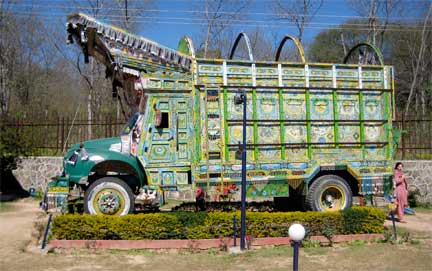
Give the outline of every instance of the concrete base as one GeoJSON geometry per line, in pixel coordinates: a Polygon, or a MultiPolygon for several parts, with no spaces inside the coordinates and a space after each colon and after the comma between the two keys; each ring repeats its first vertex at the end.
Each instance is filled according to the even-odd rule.
{"type": "Polygon", "coordinates": [[[240,246],[236,246],[234,247],[228,247],[228,253],[231,254],[239,254],[243,253],[247,251],[247,249],[243,250],[241,250],[240,246]]]}

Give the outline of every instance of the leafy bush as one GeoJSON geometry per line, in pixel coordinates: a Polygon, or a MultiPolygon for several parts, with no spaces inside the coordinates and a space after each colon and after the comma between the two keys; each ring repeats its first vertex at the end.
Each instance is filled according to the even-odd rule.
{"type": "MultiPolygon", "coordinates": [[[[237,217],[237,235],[240,235],[240,212],[217,212],[205,213],[175,212],[168,213],[128,215],[120,217],[110,216],[70,215],[59,215],[54,218],[52,229],[54,238],[72,240],[118,239],[127,240],[152,239],[204,239],[224,237],[230,237],[234,236],[233,221],[233,215],[237,217]]],[[[288,236],[288,227],[295,222],[302,223],[305,227],[308,235],[323,235],[329,238],[334,235],[340,234],[383,233],[383,225],[386,214],[383,210],[370,207],[355,207],[343,211],[323,213],[315,212],[288,212],[268,213],[248,212],[246,218],[247,234],[256,237],[279,237],[288,236]]]]}
{"type": "Polygon", "coordinates": [[[375,208],[353,207],[354,208],[347,209],[342,212],[343,226],[342,233],[346,234],[353,233],[383,233],[383,223],[387,214],[383,210],[375,208]]]}

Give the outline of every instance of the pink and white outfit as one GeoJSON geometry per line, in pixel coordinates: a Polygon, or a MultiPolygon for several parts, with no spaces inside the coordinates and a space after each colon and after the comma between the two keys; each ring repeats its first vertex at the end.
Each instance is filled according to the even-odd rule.
{"type": "Polygon", "coordinates": [[[403,174],[402,170],[398,169],[395,169],[394,174],[394,180],[396,187],[395,192],[396,192],[397,214],[400,221],[404,221],[404,207],[408,206],[408,193],[407,186],[404,174],[403,174]]]}

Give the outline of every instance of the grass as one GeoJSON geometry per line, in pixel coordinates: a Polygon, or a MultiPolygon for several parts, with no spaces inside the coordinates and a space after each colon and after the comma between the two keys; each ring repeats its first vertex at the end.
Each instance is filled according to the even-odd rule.
{"type": "Polygon", "coordinates": [[[264,257],[269,257],[292,256],[293,254],[292,248],[289,246],[276,246],[272,247],[266,247],[260,248],[262,249],[248,251],[246,254],[249,257],[255,258],[255,257],[259,258],[264,257]]]}
{"type": "Polygon", "coordinates": [[[412,208],[415,212],[424,213],[430,213],[428,214],[432,213],[432,205],[423,205],[421,206],[420,206],[412,208]]]}
{"type": "Polygon", "coordinates": [[[0,202],[0,213],[5,212],[10,212],[15,210],[16,208],[16,206],[14,206],[14,202],[0,202]]]}
{"type": "Polygon", "coordinates": [[[324,247],[312,247],[308,248],[305,248],[303,249],[305,254],[308,255],[312,256],[327,255],[329,253],[329,249],[324,247]]]}
{"type": "Polygon", "coordinates": [[[348,245],[353,246],[364,246],[366,243],[366,241],[362,240],[352,240],[354,241],[350,241],[348,244],[348,245]]]}

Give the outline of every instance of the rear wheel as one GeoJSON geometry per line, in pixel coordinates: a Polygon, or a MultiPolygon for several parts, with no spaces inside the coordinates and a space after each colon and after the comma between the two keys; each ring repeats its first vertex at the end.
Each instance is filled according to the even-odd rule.
{"type": "Polygon", "coordinates": [[[314,211],[326,212],[327,211],[337,211],[345,209],[351,207],[352,203],[352,192],[347,182],[340,177],[335,175],[324,175],[315,180],[310,187],[307,197],[307,203],[310,209],[314,211]]]}
{"type": "Polygon", "coordinates": [[[84,209],[86,213],[93,214],[116,215],[125,215],[134,211],[134,195],[130,187],[123,181],[117,178],[111,177],[106,177],[98,180],[91,184],[89,188],[86,190],[84,200],[84,209]]]}

